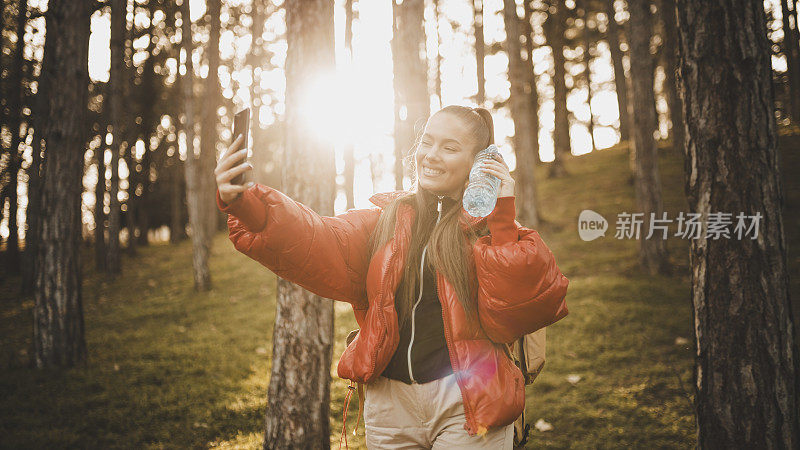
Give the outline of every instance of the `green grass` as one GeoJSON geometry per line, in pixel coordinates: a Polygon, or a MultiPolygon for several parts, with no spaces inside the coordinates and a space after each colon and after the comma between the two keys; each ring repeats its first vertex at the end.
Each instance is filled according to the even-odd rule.
{"type": "MultiPolygon", "coordinates": [[[[215,238],[211,266],[215,289],[202,295],[192,291],[190,244],[153,245],[124,260],[125,277],[109,280],[86,265],[84,299],[88,364],[65,372],[40,371],[29,368],[33,302],[30,298],[19,300],[14,277],[0,287],[0,432],[3,437],[0,448],[210,448],[260,448],[272,347],[271,336],[275,313],[275,276],[235,251],[222,233],[215,238]]],[[[667,245],[675,273],[667,276],[647,276],[638,268],[637,241],[613,238],[617,213],[636,211],[625,146],[621,146],[569,160],[567,178],[545,180],[543,167],[539,174],[544,224],[538,228],[571,283],[568,294],[569,316],[548,329],[547,363],[543,372],[528,390],[528,416],[531,424],[542,418],[554,428],[543,432],[533,429],[528,448],[617,448],[624,447],[687,448],[695,445],[695,427],[692,406],[691,302],[689,298],[688,241],[672,237],[667,245]],[[593,209],[610,220],[607,237],[584,243],[577,235],[577,217],[582,209],[593,209]],[[575,386],[566,380],[571,373],[581,377],[575,386]]],[[[800,136],[782,138],[786,203],[785,226],[790,254],[790,273],[799,273],[798,234],[798,181],[791,176],[799,166],[800,136]]],[[[336,305],[336,344],[332,369],[331,444],[338,445],[346,383],[335,376],[335,367],[348,331],[356,327],[349,305],[336,305]]],[[[682,158],[663,147],[660,163],[665,206],[671,218],[688,208],[684,195],[682,158]]],[[[363,420],[357,437],[348,436],[351,447],[364,448],[363,420]]],[[[355,397],[347,414],[351,431],[358,403],[355,397]]],[[[797,276],[792,281],[792,292],[798,292],[797,276]]],[[[800,309],[795,295],[795,314],[800,309]]]]}

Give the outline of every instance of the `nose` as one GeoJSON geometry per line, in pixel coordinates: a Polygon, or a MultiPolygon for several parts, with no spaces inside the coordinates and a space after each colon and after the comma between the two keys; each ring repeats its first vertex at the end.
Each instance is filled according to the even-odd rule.
{"type": "Polygon", "coordinates": [[[437,162],[441,161],[441,154],[440,156],[441,149],[439,144],[435,142],[435,144],[429,147],[423,154],[423,161],[437,162]]]}

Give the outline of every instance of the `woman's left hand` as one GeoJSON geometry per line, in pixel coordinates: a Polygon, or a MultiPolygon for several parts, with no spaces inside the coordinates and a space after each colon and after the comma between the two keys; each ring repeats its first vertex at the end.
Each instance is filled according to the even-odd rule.
{"type": "Polygon", "coordinates": [[[495,154],[493,159],[487,159],[482,162],[481,169],[484,172],[495,176],[500,179],[500,184],[498,192],[498,197],[514,196],[514,191],[515,183],[511,175],[508,167],[500,154],[495,154]]]}

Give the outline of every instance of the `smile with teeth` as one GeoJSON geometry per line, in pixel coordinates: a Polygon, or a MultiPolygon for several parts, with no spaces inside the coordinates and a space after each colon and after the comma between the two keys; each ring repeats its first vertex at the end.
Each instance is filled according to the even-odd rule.
{"type": "Polygon", "coordinates": [[[435,170],[427,167],[423,167],[423,173],[427,176],[436,176],[441,174],[445,172],[441,170],[435,170]]]}

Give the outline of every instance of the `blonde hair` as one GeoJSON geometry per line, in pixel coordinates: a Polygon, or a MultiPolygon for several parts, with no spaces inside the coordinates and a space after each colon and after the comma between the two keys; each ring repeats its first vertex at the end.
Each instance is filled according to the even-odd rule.
{"type": "MultiPolygon", "coordinates": [[[[420,187],[416,174],[414,151],[420,142],[425,127],[421,127],[414,144],[405,159],[411,168],[412,186],[411,192],[398,198],[385,206],[370,239],[370,258],[394,236],[397,213],[402,203],[411,206],[417,213],[403,275],[395,301],[400,327],[410,318],[412,306],[416,297],[414,290],[421,276],[419,264],[424,246],[428,243],[426,263],[442,274],[454,288],[468,320],[476,320],[477,308],[477,282],[472,254],[472,246],[479,236],[487,232],[485,225],[477,231],[468,226],[464,234],[459,225],[462,210],[461,205],[464,188],[459,191],[456,205],[443,213],[439,222],[430,231],[422,228],[436,213],[425,206],[436,196],[420,187]]],[[[474,108],[458,105],[449,105],[429,116],[426,122],[435,114],[446,113],[462,123],[475,143],[472,155],[494,143],[493,119],[489,111],[480,107],[474,108]]],[[[465,178],[464,187],[468,184],[465,178]]]]}

